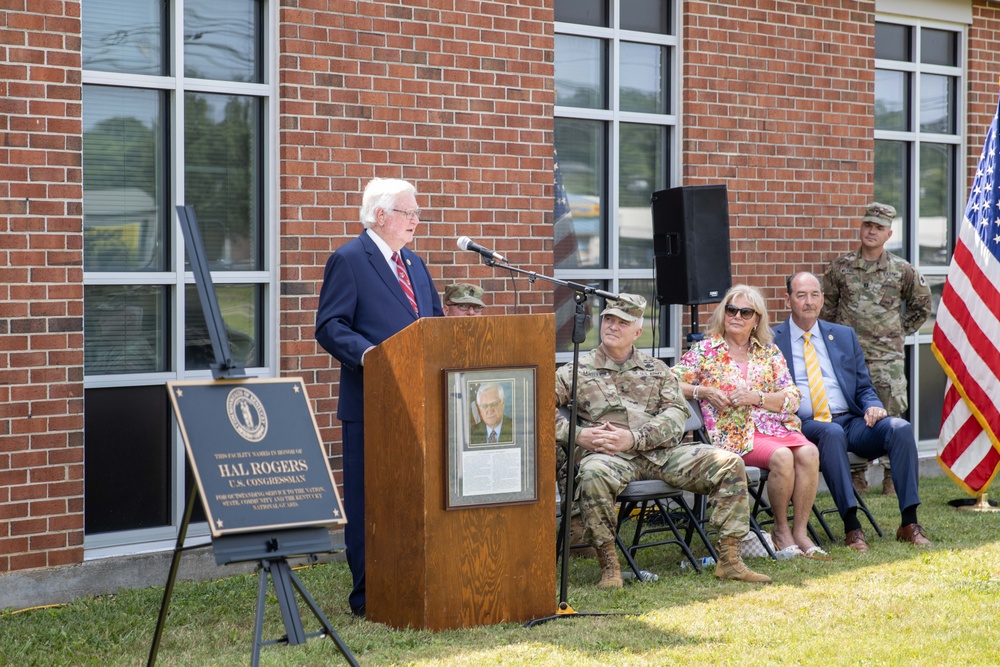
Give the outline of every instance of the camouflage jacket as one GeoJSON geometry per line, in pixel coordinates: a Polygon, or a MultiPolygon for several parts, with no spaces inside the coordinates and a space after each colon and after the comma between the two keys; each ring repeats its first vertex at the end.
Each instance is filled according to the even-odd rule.
{"type": "Polygon", "coordinates": [[[820,315],[821,319],[848,326],[855,330],[867,362],[881,362],[903,359],[903,340],[905,336],[916,332],[929,316],[931,309],[931,296],[930,289],[923,277],[911,264],[886,250],[877,261],[868,262],[862,258],[858,250],[833,260],[823,278],[825,304],[820,315]]]}
{"type": "MultiPolygon", "coordinates": [[[[581,356],[578,375],[578,429],[598,426],[605,422],[631,430],[635,439],[635,448],[617,455],[629,460],[640,455],[658,466],[665,463],[667,451],[681,443],[688,414],[688,409],[675,376],[664,363],[634,348],[630,359],[618,365],[599,348],[581,356]]],[[[572,365],[566,365],[556,370],[556,407],[569,405],[572,376],[572,365]]],[[[568,440],[569,420],[557,411],[556,432],[557,443],[565,444],[568,440]]]]}

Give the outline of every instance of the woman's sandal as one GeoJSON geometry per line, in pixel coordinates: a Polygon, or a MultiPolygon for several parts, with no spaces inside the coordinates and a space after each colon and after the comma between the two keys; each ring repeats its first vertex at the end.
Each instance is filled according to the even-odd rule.
{"type": "Polygon", "coordinates": [[[799,553],[804,557],[824,561],[831,561],[832,559],[823,549],[818,546],[812,546],[804,552],[799,553]]]}

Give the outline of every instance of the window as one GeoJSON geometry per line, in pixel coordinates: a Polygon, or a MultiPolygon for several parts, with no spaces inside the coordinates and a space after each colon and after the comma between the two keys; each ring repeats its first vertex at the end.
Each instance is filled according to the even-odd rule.
{"type": "Polygon", "coordinates": [[[274,232],[267,184],[275,178],[268,161],[273,138],[268,109],[274,108],[265,47],[273,41],[275,4],[262,0],[83,0],[82,5],[85,367],[86,545],[89,551],[135,542],[173,539],[187,497],[183,446],[175,436],[164,384],[168,379],[208,376],[213,355],[173,207],[180,204],[194,207],[234,357],[261,376],[274,364],[268,322],[277,279],[265,253],[274,232]],[[122,506],[122,490],[128,490],[128,501],[122,506]]]}
{"type": "MultiPolygon", "coordinates": [[[[676,97],[673,82],[676,77],[678,37],[672,32],[678,7],[668,0],[556,0],[555,73],[556,103],[555,116],[556,180],[555,230],[555,271],[558,278],[609,291],[643,294],[649,305],[640,347],[659,347],[663,317],[656,317],[651,200],[652,193],[670,186],[670,165],[676,151],[676,97]]],[[[563,358],[572,347],[574,292],[568,288],[556,288],[554,297],[557,320],[557,352],[563,358]]],[[[588,304],[587,330],[584,350],[598,345],[600,300],[595,297],[588,304]]]]}
{"type": "Polygon", "coordinates": [[[908,343],[907,356],[910,400],[910,419],[926,449],[935,449],[943,403],[944,374],[929,350],[937,304],[941,296],[955,241],[954,234],[964,206],[962,161],[964,103],[959,92],[965,89],[962,56],[963,30],[958,27],[916,21],[904,23],[878,21],[875,27],[875,200],[895,206],[898,216],[887,248],[915,265],[931,286],[933,298],[932,316],[908,343]]]}

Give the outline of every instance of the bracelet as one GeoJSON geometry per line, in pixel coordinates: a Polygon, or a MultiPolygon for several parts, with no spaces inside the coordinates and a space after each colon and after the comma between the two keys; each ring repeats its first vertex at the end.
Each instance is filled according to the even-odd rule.
{"type": "Polygon", "coordinates": [[[698,400],[698,390],[700,389],[700,385],[696,385],[693,390],[693,399],[698,400]]]}
{"type": "Polygon", "coordinates": [[[764,400],[764,395],[762,391],[758,390],[757,392],[759,396],[760,401],[759,406],[763,408],[764,400]]]}

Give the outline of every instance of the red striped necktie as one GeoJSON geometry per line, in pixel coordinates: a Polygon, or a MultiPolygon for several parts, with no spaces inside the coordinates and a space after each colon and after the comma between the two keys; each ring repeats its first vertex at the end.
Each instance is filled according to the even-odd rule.
{"type": "Polygon", "coordinates": [[[398,281],[415,313],[419,316],[419,312],[415,298],[415,295],[410,280],[399,253],[394,251],[392,258],[396,266],[396,272],[398,281]]]}

